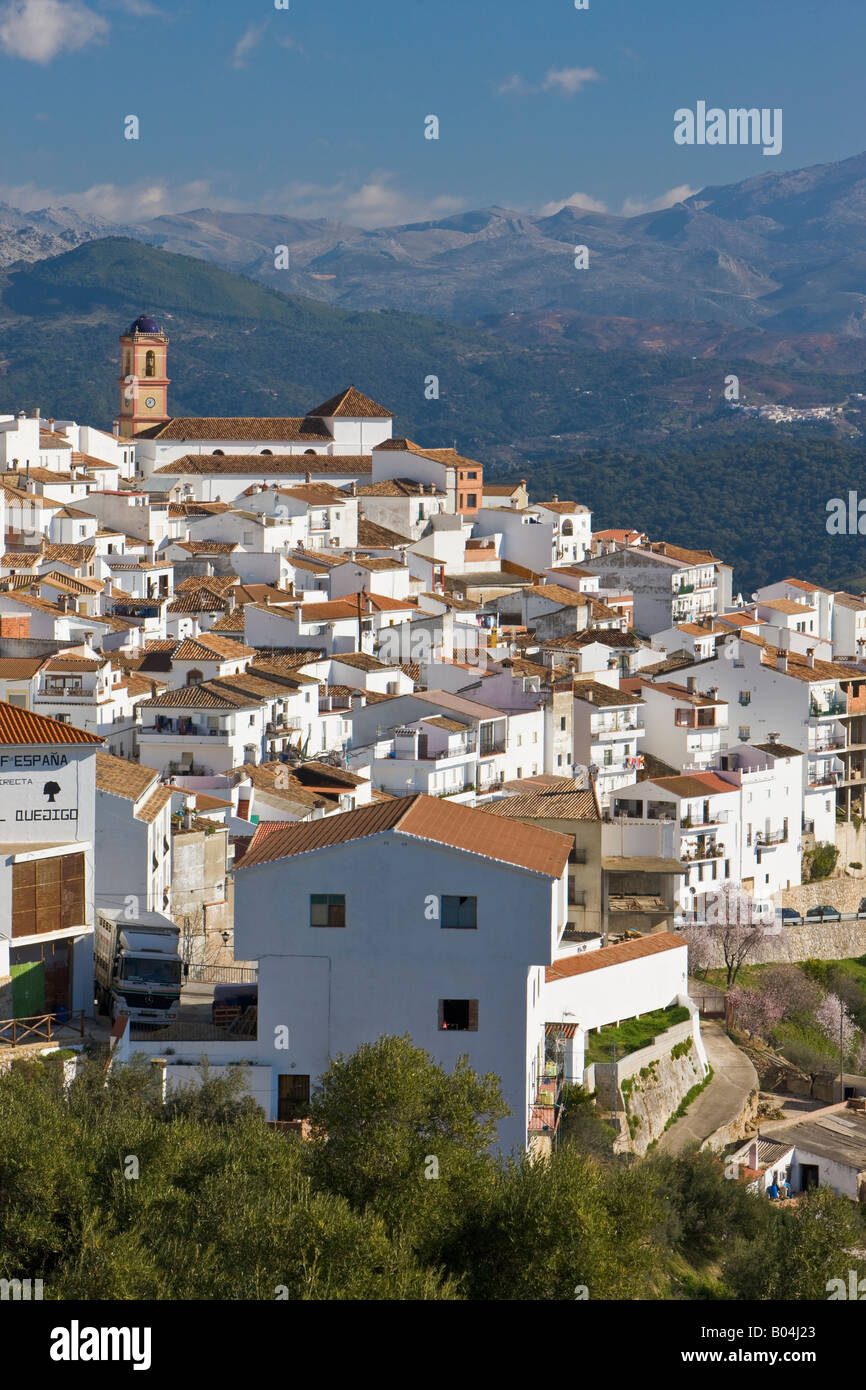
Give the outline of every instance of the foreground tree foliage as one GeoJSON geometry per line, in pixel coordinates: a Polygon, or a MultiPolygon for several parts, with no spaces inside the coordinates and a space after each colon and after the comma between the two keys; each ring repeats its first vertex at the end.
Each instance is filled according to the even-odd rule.
{"type": "Polygon", "coordinates": [[[94,1061],[65,1089],[59,1063],[17,1065],[0,1079],[0,1278],[41,1278],[48,1299],[432,1299],[825,1298],[828,1280],[865,1270],[854,1253],[866,1245],[862,1213],[822,1188],[795,1209],[780,1210],[725,1176],[722,1162],[706,1153],[617,1160],[601,1150],[602,1127],[588,1123],[587,1097],[577,1097],[580,1122],[547,1161],[502,1160],[489,1151],[498,1120],[507,1113],[496,1077],[477,1075],[462,1059],[449,1074],[406,1038],[384,1038],[331,1065],[311,1106],[313,1137],[307,1142],[270,1131],[243,1089],[241,1076],[209,1078],[162,1105],[149,1064],[115,1069],[107,1079],[94,1061]]]}

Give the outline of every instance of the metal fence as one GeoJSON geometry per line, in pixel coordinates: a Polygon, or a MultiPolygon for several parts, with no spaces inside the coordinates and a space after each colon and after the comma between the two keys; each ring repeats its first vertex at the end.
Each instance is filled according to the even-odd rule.
{"type": "Polygon", "coordinates": [[[189,963],[186,978],[190,981],[218,984],[222,983],[243,984],[253,984],[258,982],[258,967],[217,966],[189,963]]]}

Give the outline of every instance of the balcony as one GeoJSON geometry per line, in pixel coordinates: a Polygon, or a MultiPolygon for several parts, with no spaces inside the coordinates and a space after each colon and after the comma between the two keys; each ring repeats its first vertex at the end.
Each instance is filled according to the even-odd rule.
{"type": "Polygon", "coordinates": [[[188,740],[196,741],[200,740],[206,742],[213,738],[227,738],[231,736],[231,731],[225,728],[211,729],[191,724],[181,726],[181,721],[167,721],[161,725],[142,726],[138,731],[140,737],[146,738],[181,737],[188,740]]]}
{"type": "Polygon", "coordinates": [[[680,823],[681,830],[687,833],[705,831],[717,825],[729,823],[730,811],[721,811],[711,815],[707,820],[696,820],[691,817],[684,817],[680,823]]]}
{"type": "Polygon", "coordinates": [[[833,751],[846,747],[844,735],[840,734],[808,744],[808,752],[810,755],[833,751]]]}
{"type": "Polygon", "coordinates": [[[680,584],[679,586],[675,587],[673,592],[675,596],[689,594],[693,593],[695,589],[695,584],[680,584]]]}
{"type": "Polygon", "coordinates": [[[613,725],[598,725],[591,729],[592,736],[597,739],[615,738],[624,734],[645,734],[645,727],[636,721],[613,725]]]}
{"type": "Polygon", "coordinates": [[[706,846],[696,846],[692,849],[680,853],[680,859],[682,863],[706,861],[720,858],[724,856],[725,851],[723,845],[713,844],[706,846]]]}
{"type": "Polygon", "coordinates": [[[285,734],[302,730],[303,726],[303,720],[299,717],[287,717],[279,720],[267,722],[265,731],[267,736],[272,737],[279,737],[285,734]]]}
{"type": "Polygon", "coordinates": [[[786,843],[789,837],[788,828],[783,828],[769,832],[756,832],[755,837],[755,846],[757,850],[772,848],[780,844],[786,843]]]}
{"type": "Polygon", "coordinates": [[[479,758],[486,758],[506,753],[506,741],[504,738],[489,742],[482,739],[478,754],[479,758]]]}
{"type": "Polygon", "coordinates": [[[847,714],[847,705],[845,701],[835,698],[825,701],[810,700],[810,716],[820,718],[847,714]]]}

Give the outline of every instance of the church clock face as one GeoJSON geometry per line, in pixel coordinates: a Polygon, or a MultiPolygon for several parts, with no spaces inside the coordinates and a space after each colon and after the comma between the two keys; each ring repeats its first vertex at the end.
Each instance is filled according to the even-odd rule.
{"type": "Polygon", "coordinates": [[[145,403],[146,407],[150,409],[154,407],[156,403],[155,398],[151,395],[146,398],[145,403]]]}

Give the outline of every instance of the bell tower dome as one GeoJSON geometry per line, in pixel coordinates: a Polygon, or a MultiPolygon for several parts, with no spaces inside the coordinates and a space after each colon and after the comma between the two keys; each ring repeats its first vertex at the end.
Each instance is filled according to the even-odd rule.
{"type": "Polygon", "coordinates": [[[168,420],[167,399],[168,378],[166,374],[168,337],[163,333],[155,319],[143,313],[133,322],[128,331],[120,336],[121,358],[119,432],[124,438],[133,438],[144,429],[168,420]]]}

